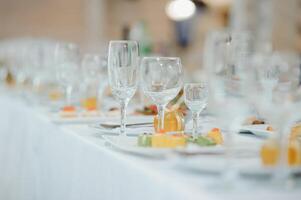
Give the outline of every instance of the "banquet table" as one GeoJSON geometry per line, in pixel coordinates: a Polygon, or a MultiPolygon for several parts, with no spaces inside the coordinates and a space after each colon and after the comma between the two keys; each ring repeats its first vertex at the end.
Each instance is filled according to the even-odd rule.
{"type": "Polygon", "coordinates": [[[176,200],[189,199],[193,200],[200,199],[295,199],[301,199],[301,185],[292,189],[275,189],[268,187],[266,182],[262,183],[258,181],[238,180],[239,187],[223,189],[215,186],[220,182],[220,176],[204,173],[197,173],[175,167],[169,159],[153,159],[129,155],[111,148],[106,144],[98,130],[93,129],[86,124],[54,124],[45,110],[40,109],[44,106],[32,106],[14,95],[10,95],[7,91],[1,91],[0,96],[1,113],[0,118],[0,200],[108,200],[127,199],[134,200],[142,199],[146,200],[153,199],[171,199],[176,200]]]}

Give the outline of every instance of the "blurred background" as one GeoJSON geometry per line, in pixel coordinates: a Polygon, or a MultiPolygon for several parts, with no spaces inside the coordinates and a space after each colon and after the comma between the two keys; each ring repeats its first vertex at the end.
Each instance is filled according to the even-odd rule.
{"type": "Polygon", "coordinates": [[[140,42],[142,55],[154,54],[180,56],[186,69],[200,69],[202,64],[202,50],[206,34],[211,31],[226,27],[230,27],[235,30],[252,30],[258,41],[266,41],[258,44],[268,49],[270,45],[276,50],[301,52],[301,0],[192,0],[71,0],[0,0],[0,40],[6,40],[12,38],[48,38],[65,41],[75,42],[85,51],[106,52],[108,41],[115,39],[134,39],[140,42]]]}

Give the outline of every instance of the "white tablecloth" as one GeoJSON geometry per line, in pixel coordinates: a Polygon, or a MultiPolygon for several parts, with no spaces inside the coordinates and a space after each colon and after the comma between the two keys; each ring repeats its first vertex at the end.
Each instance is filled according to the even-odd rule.
{"type": "Polygon", "coordinates": [[[193,199],[293,199],[301,199],[300,187],[292,190],[279,190],[265,189],[265,184],[258,186],[258,182],[245,184],[241,181],[239,189],[218,189],[214,186],[219,182],[220,177],[207,174],[198,174],[178,169],[167,160],[160,160],[148,159],[125,154],[114,150],[105,145],[99,134],[86,125],[57,125],[51,122],[48,116],[39,109],[29,106],[24,102],[14,97],[2,93],[0,99],[0,200],[101,200],[130,199],[128,200],[168,199],[172,200],[193,199]]]}

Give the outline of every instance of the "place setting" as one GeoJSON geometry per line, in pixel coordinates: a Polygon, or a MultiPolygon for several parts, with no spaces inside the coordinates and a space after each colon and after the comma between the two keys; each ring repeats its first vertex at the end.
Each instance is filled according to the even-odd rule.
{"type": "MultiPolygon", "coordinates": [[[[178,108],[171,108],[177,110],[166,112],[166,105],[177,96],[181,89],[183,84],[183,72],[180,60],[179,58],[165,57],[147,57],[142,59],[141,66],[138,66],[138,44],[130,41],[111,41],[109,48],[108,64],[109,80],[113,96],[120,102],[121,108],[120,110],[121,118],[109,117],[99,121],[95,124],[90,125],[91,128],[97,129],[97,131],[108,144],[124,152],[136,154],[149,157],[165,157],[170,153],[173,148],[184,148],[188,142],[188,138],[183,133],[185,124],[183,115],[178,108]],[[141,84],[142,90],[145,95],[153,100],[152,102],[156,105],[155,109],[152,107],[158,114],[157,116],[126,115],[127,104],[138,88],[138,84],[141,84]],[[166,76],[162,81],[162,77],[171,73],[170,77],[166,76]],[[123,46],[128,46],[125,52],[123,46]],[[160,119],[165,115],[165,120],[160,119]],[[126,93],[132,89],[132,93],[126,93]],[[122,59],[117,56],[123,55],[122,59]],[[128,60],[129,56],[133,60],[128,60]],[[166,127],[161,127],[166,123],[166,127]],[[139,74],[138,67],[141,69],[139,74]]],[[[204,84],[189,84],[182,95],[187,94],[187,98],[192,95],[194,87],[196,92],[200,92],[200,101],[204,102],[194,114],[194,126],[196,126],[199,112],[206,107],[206,99],[208,95],[204,84]],[[204,90],[204,95],[201,91],[204,90]]],[[[216,145],[217,144],[208,137],[203,137],[197,138],[196,133],[189,133],[195,135],[191,142],[193,150],[194,143],[206,146],[216,145]]],[[[216,140],[221,143],[221,135],[219,129],[212,129],[211,133],[207,133],[213,138],[217,135],[216,140]]],[[[212,152],[211,148],[204,148],[204,152],[212,152]]],[[[195,103],[193,99],[187,100],[191,104],[195,103]]],[[[218,147],[215,151],[220,152],[218,147]]],[[[196,131],[197,126],[192,131],[196,131]]]]}
{"type": "MultiPolygon", "coordinates": [[[[140,156],[147,158],[152,157],[169,158],[173,163],[181,168],[188,168],[201,171],[220,173],[230,164],[242,174],[249,175],[272,175],[277,161],[275,153],[279,152],[275,136],[277,134],[273,125],[269,125],[266,121],[254,116],[261,114],[267,119],[265,108],[253,101],[254,98],[265,100],[268,88],[263,86],[262,93],[250,97],[246,90],[251,91],[262,84],[268,84],[265,79],[271,76],[255,77],[258,71],[254,70],[254,79],[249,77],[245,78],[243,73],[251,73],[239,68],[242,63],[246,64],[247,59],[243,53],[247,54],[248,49],[243,49],[247,52],[237,52],[235,49],[239,42],[250,42],[235,35],[231,36],[226,33],[220,33],[216,39],[208,38],[209,42],[220,42],[215,46],[210,46],[212,51],[217,50],[222,53],[219,58],[210,58],[222,63],[222,66],[215,64],[221,74],[208,70],[208,79],[202,82],[190,83],[185,84],[181,60],[175,57],[144,57],[139,59],[137,43],[130,41],[110,41],[108,53],[108,78],[113,97],[120,103],[120,122],[107,120],[98,124],[99,132],[108,145],[122,152],[140,156]],[[126,116],[127,106],[139,86],[145,96],[156,106],[157,115],[145,116],[126,116]],[[198,126],[198,122],[203,122],[199,118],[200,114],[205,108],[214,114],[215,121],[211,120],[211,128],[206,130],[198,126]],[[225,73],[232,64],[237,66],[239,73],[233,75],[225,73]],[[222,55],[230,55],[234,56],[235,60],[229,60],[222,55]],[[193,127],[185,127],[190,118],[193,127]],[[256,81],[259,77],[259,83],[250,86],[251,81],[256,81]],[[241,139],[250,134],[255,138],[241,139]],[[259,110],[254,115],[253,109],[259,110]],[[273,161],[272,154],[275,156],[273,161]]],[[[288,172],[294,174],[299,174],[301,168],[297,167],[300,154],[296,156],[292,151],[298,151],[296,146],[290,146],[288,154],[289,164],[288,172]]],[[[255,56],[250,59],[248,65],[268,64],[269,70],[279,67],[273,62],[274,56],[268,63],[258,62],[255,56]]],[[[299,125],[297,123],[292,129],[291,135],[298,138],[299,125]]]]}

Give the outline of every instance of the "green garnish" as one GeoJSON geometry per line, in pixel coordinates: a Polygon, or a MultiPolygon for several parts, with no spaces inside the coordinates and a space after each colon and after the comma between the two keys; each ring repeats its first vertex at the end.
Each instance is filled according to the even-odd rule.
{"type": "Polygon", "coordinates": [[[211,139],[207,137],[203,136],[198,136],[196,139],[190,138],[187,139],[187,142],[190,142],[196,144],[200,146],[212,146],[217,144],[211,139]]]}
{"type": "Polygon", "coordinates": [[[152,139],[150,134],[145,133],[138,136],[138,138],[137,145],[141,147],[151,147],[152,143],[152,139]]]}

